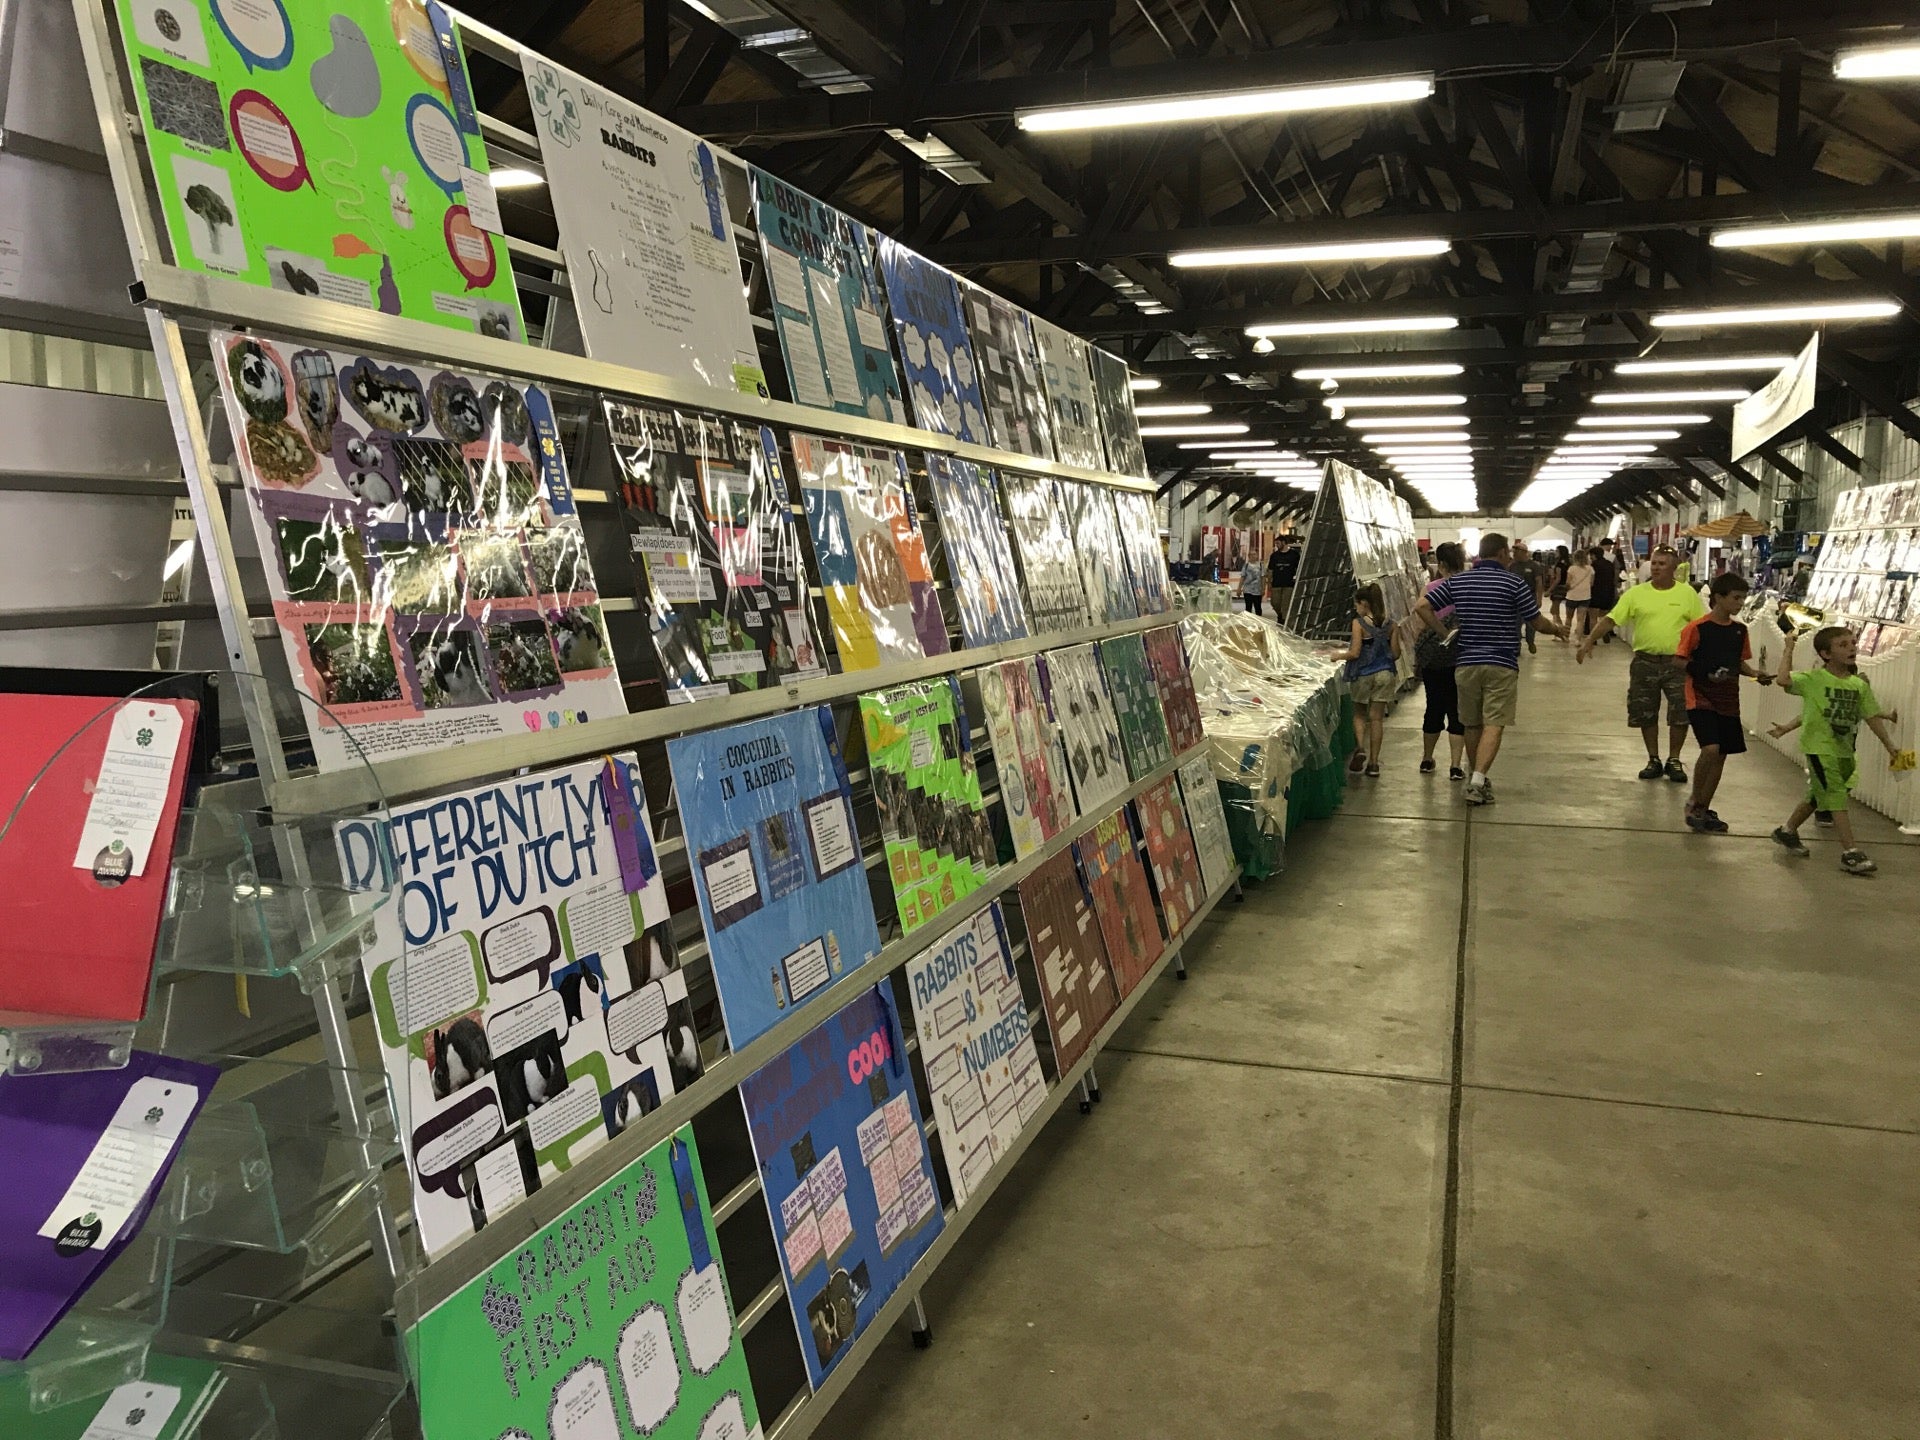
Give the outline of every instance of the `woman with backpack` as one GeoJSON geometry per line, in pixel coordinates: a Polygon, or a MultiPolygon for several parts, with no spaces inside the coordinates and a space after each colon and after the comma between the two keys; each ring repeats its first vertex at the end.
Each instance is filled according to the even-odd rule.
{"type": "Polygon", "coordinates": [[[1367,776],[1378,777],[1386,711],[1399,687],[1397,664],[1401,641],[1397,629],[1388,621],[1383,594],[1378,583],[1369,583],[1356,590],[1349,646],[1344,657],[1354,705],[1355,751],[1349,762],[1350,773],[1364,769],[1367,776]]]}
{"type": "MultiPolygon", "coordinates": [[[[1446,631],[1445,638],[1422,626],[1416,645],[1415,662],[1425,692],[1426,706],[1423,721],[1423,758],[1419,767],[1422,774],[1433,773],[1436,768],[1435,753],[1443,728],[1449,737],[1450,757],[1449,780],[1463,781],[1464,728],[1459,715],[1455,665],[1454,638],[1456,630],[1451,606],[1435,612],[1446,631]]],[[[1440,573],[1435,583],[1465,570],[1465,554],[1461,545],[1450,542],[1436,546],[1434,554],[1440,573]]]]}

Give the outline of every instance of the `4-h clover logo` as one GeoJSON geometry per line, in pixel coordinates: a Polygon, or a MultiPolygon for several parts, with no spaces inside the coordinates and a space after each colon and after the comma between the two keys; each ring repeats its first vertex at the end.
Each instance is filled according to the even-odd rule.
{"type": "Polygon", "coordinates": [[[165,1112],[163,1108],[156,1105],[149,1108],[145,1114],[144,1118],[147,1124],[156,1124],[164,1118],[165,1112]]]}
{"type": "Polygon", "coordinates": [[[135,738],[137,745],[143,748],[150,746],[154,739],[154,731],[149,727],[143,727],[136,732],[135,738]]]}
{"type": "Polygon", "coordinates": [[[137,1406],[128,1411],[124,1424],[128,1427],[136,1427],[143,1421],[147,1413],[143,1407],[137,1406]]]}

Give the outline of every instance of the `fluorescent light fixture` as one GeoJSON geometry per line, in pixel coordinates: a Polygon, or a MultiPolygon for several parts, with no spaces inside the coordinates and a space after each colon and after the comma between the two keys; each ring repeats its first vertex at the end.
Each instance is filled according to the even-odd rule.
{"type": "Polygon", "coordinates": [[[1318,469],[1317,465],[1308,461],[1276,459],[1237,459],[1232,462],[1233,468],[1247,470],[1291,470],[1318,469]]]}
{"type": "Polygon", "coordinates": [[[1597,392],[1590,397],[1593,403],[1598,405],[1663,404],[1735,402],[1749,398],[1751,391],[1730,389],[1682,389],[1655,391],[1611,391],[1597,392]]]}
{"type": "Polygon", "coordinates": [[[1214,435],[1218,436],[1241,435],[1248,433],[1250,426],[1244,423],[1205,423],[1150,426],[1141,426],[1139,432],[1143,438],[1151,438],[1190,435],[1214,435]]]}
{"type": "Polygon", "coordinates": [[[1381,394],[1331,396],[1322,402],[1330,409],[1430,407],[1465,405],[1467,397],[1462,394],[1413,394],[1403,395],[1381,394]]]}
{"type": "Polygon", "coordinates": [[[1362,434],[1362,442],[1370,445],[1436,443],[1455,442],[1461,438],[1457,433],[1446,431],[1391,431],[1362,434]]]}
{"type": "Polygon", "coordinates": [[[1592,442],[1666,441],[1682,438],[1679,430],[1651,430],[1613,431],[1603,434],[1571,432],[1565,437],[1569,443],[1592,442]]]}
{"type": "Polygon", "coordinates": [[[1739,325],[1782,325],[1792,323],[1879,319],[1898,315],[1902,307],[1890,300],[1812,303],[1768,306],[1735,307],[1656,314],[1651,317],[1651,325],[1662,328],[1704,328],[1739,325]]]}
{"type": "Polygon", "coordinates": [[[1695,425],[1709,423],[1711,417],[1704,414],[1683,414],[1655,414],[1607,416],[1583,416],[1576,421],[1578,426],[1590,428],[1617,428],[1655,426],[1672,426],[1695,425]]]}
{"type": "Polygon", "coordinates": [[[1298,322],[1278,322],[1247,327],[1244,333],[1253,338],[1295,338],[1365,334],[1411,333],[1449,330],[1458,327],[1458,319],[1451,316],[1401,316],[1298,322]]]}
{"type": "Polygon", "coordinates": [[[1357,260],[1432,257],[1448,253],[1452,243],[1442,239],[1411,239],[1407,240],[1373,241],[1176,251],[1168,255],[1169,264],[1177,268],[1217,268],[1268,265],[1310,264],[1357,260]]]}
{"type": "Polygon", "coordinates": [[[1431,97],[1435,88],[1431,74],[1300,86],[1015,110],[1016,125],[1027,133],[1055,133],[1152,125],[1193,123],[1410,102],[1431,97]]]}
{"type": "Polygon", "coordinates": [[[1621,362],[1613,368],[1616,375],[1651,375],[1724,373],[1778,370],[1793,362],[1796,356],[1783,355],[1739,355],[1682,360],[1621,362]]]}
{"type": "MultiPolygon", "coordinates": [[[[1293,453],[1276,449],[1264,449],[1250,451],[1239,449],[1211,450],[1207,456],[1208,460],[1227,461],[1253,459],[1272,460],[1276,461],[1298,459],[1293,453]]],[[[1184,445],[1180,448],[1195,448],[1184,445]]]]}
{"type": "Polygon", "coordinates": [[[1279,442],[1271,440],[1217,440],[1213,441],[1181,442],[1177,448],[1188,450],[1262,449],[1275,447],[1279,442]]]}
{"type": "Polygon", "coordinates": [[[1195,403],[1193,404],[1157,404],[1139,405],[1134,408],[1137,417],[1170,417],[1207,415],[1213,411],[1209,404],[1195,403]]]}
{"type": "Polygon", "coordinates": [[[1134,392],[1151,391],[1161,388],[1161,381],[1155,378],[1137,377],[1131,377],[1128,382],[1130,390],[1134,392]]]}
{"type": "Polygon", "coordinates": [[[1346,422],[1349,426],[1376,430],[1397,428],[1414,429],[1425,429],[1449,427],[1467,427],[1470,422],[1469,417],[1462,415],[1437,414],[1420,416],[1361,416],[1349,418],[1346,422]]]}
{"type": "Polygon", "coordinates": [[[1905,46],[1883,47],[1837,52],[1832,72],[1837,80],[1863,80],[1920,76],[1920,46],[1905,46]]]}
{"type": "Polygon", "coordinates": [[[1628,444],[1612,443],[1604,436],[1584,437],[1593,443],[1570,442],[1562,445],[1553,453],[1560,455],[1640,455],[1656,453],[1656,445],[1646,443],[1628,444]]]}
{"type": "Polygon", "coordinates": [[[489,177],[495,191],[529,188],[546,185],[545,177],[533,170],[519,167],[511,167],[492,171],[489,177]]]}
{"type": "Polygon", "coordinates": [[[1338,381],[1371,379],[1442,378],[1463,374],[1463,365],[1448,363],[1411,363],[1370,366],[1330,366],[1295,369],[1292,373],[1294,379],[1302,381],[1338,381]]]}
{"type": "Polygon", "coordinates": [[[1797,224],[1742,226],[1713,232],[1709,241],[1714,248],[1758,248],[1811,245],[1835,242],[1909,238],[1920,236],[1920,212],[1907,212],[1874,218],[1797,224]]]}

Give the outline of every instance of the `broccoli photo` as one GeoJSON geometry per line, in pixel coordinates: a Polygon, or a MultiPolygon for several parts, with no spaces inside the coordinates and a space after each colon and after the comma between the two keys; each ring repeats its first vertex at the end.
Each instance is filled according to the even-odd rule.
{"type": "Polygon", "coordinates": [[[220,238],[221,227],[235,225],[235,217],[225,200],[207,185],[197,183],[188,187],[182,198],[184,207],[204,220],[208,226],[214,251],[218,253],[222,249],[220,238]]]}

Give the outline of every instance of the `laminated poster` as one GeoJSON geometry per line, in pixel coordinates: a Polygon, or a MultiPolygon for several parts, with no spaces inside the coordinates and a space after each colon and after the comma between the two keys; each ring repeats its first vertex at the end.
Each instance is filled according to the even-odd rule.
{"type": "Polygon", "coordinates": [[[1026,310],[984,288],[962,279],[960,283],[962,302],[980,371],[980,385],[994,445],[1046,461],[1054,458],[1051,415],[1026,310]]]}
{"type": "Polygon", "coordinates": [[[1177,756],[1203,742],[1204,732],[1180,630],[1176,624],[1145,631],[1142,638],[1159,697],[1172,751],[1177,756]]]}
{"type": "Polygon", "coordinates": [[[964,641],[971,648],[1024,637],[1029,633],[1024,604],[991,471],[959,458],[928,451],[926,461],[964,641]]]}
{"type": "Polygon", "coordinates": [[[884,985],[867,991],[741,1084],[740,1091],[810,1384],[816,1391],[937,1237],[944,1223],[899,1020],[884,985]]]}
{"type": "Polygon", "coordinates": [[[1212,894],[1232,878],[1236,864],[1231,838],[1218,784],[1205,757],[1196,757],[1181,766],[1177,772],[1190,828],[1207,893],[1212,894]]]}
{"type": "Polygon", "coordinates": [[[1059,482],[1051,478],[1002,473],[1009,523],[1024,580],[1030,632],[1043,634],[1084,629],[1091,623],[1085,590],[1059,482]]]}
{"type": "Polygon", "coordinates": [[[948,676],[861,695],[858,702],[867,746],[869,772],[892,888],[904,933],[910,933],[980,887],[998,863],[991,821],[985,809],[970,740],[970,726],[957,677],[948,676]]]}
{"type": "Polygon", "coordinates": [[[405,1335],[426,1439],[611,1440],[638,1435],[667,1440],[759,1440],[762,1429],[724,1270],[693,1128],[687,1125],[637,1159],[421,1317],[405,1335]]]}
{"type": "Polygon", "coordinates": [[[547,394],[535,386],[216,331],[213,352],[277,622],[321,770],[626,714],[547,394]]]}
{"type": "Polygon", "coordinates": [[[1158,958],[1163,947],[1161,928],[1125,806],[1112,812],[1075,843],[1121,1000],[1135,989],[1158,958]]]}
{"type": "Polygon", "coordinates": [[[351,890],[394,885],[394,897],[370,916],[376,939],[362,956],[372,1009],[412,1173],[415,1213],[423,1246],[431,1257],[478,1230],[689,1083],[701,1070],[697,1036],[671,937],[668,905],[633,759],[628,755],[525,775],[338,824],[335,831],[342,871],[351,890]]]}
{"type": "Polygon", "coordinates": [[[1117,719],[1092,643],[1046,652],[1041,658],[1049,703],[1064,746],[1072,776],[1078,812],[1082,817],[1098,814],[1104,806],[1116,803],[1128,786],[1128,773],[1117,719]]]}
{"type": "Polygon", "coordinates": [[[1119,994],[1108,962],[1103,937],[1071,852],[1062,850],[1019,884],[1019,895],[1029,945],[1053,1042],[1056,1070],[1063,1076],[1079,1059],[1119,1004],[1119,994]]]}
{"type": "Polygon", "coordinates": [[[1111,496],[1116,518],[1118,537],[1138,615],[1168,613],[1172,607],[1172,595],[1167,563],[1151,499],[1144,492],[1115,489],[1111,496]]]}
{"type": "Polygon", "coordinates": [[[1157,689],[1151,672],[1141,637],[1137,633],[1098,642],[1098,657],[1118,723],[1129,775],[1135,782],[1171,760],[1173,755],[1157,689]]]}
{"type": "Polygon", "coordinates": [[[1098,347],[1089,346],[1089,355],[1094,391],[1106,452],[1106,468],[1116,473],[1147,478],[1149,471],[1136,415],[1127,366],[1121,359],[1098,347]]]}
{"type": "Polygon", "coordinates": [[[794,402],[904,424],[911,423],[889,345],[884,299],[874,266],[871,235],[862,224],[756,167],[749,167],[753,204],[775,322],[794,402]]]}
{"type": "Polygon", "coordinates": [[[1047,1090],[1000,909],[996,902],[907,964],[903,972],[909,989],[930,1098],[957,1209],[965,1206],[1043,1103],[1047,1090]]]}
{"type": "Polygon", "coordinates": [[[1122,548],[1122,543],[1109,487],[1089,483],[1062,481],[1060,486],[1066,507],[1068,523],[1092,622],[1096,625],[1134,618],[1139,612],[1122,548]]]}
{"type": "Polygon", "coordinates": [[[128,0],[117,7],[146,139],[176,264],[185,269],[514,341],[525,337],[468,77],[446,9],[412,0],[332,0],[326,5],[287,4],[284,0],[128,0]]]}
{"type": "Polygon", "coordinates": [[[817,566],[843,671],[852,671],[949,652],[949,640],[906,476],[905,457],[896,451],[796,433],[790,436],[817,566]]]}
{"type": "Polygon", "coordinates": [[[640,599],[668,702],[685,703],[758,689],[763,685],[824,675],[822,651],[811,618],[803,558],[773,432],[716,416],[607,401],[605,413],[620,479],[621,504],[640,599]]]}
{"type": "Polygon", "coordinates": [[[1035,657],[1026,657],[983,668],[978,672],[982,701],[999,784],[1017,856],[1024,859],[1067,830],[1076,818],[1070,769],[1062,734],[1054,721],[1035,657]]]}
{"type": "Polygon", "coordinates": [[[1029,317],[1040,361],[1041,373],[1051,407],[1056,455],[1060,462],[1095,470],[1105,469],[1105,458],[1089,367],[1089,347],[1084,340],[1039,317],[1029,317]]]}
{"type": "Polygon", "coordinates": [[[645,371],[692,378],[724,391],[767,395],[724,194],[719,155],[706,141],[544,58],[528,57],[525,81],[582,336],[591,357],[645,371]]]}
{"type": "Polygon", "coordinates": [[[1135,806],[1144,836],[1154,885],[1169,936],[1177,935],[1190,921],[1209,892],[1204,880],[1175,777],[1170,775],[1141,794],[1135,806]]]}
{"type": "Polygon", "coordinates": [[[877,240],[878,266],[887,292],[915,420],[919,428],[981,445],[991,444],[974,355],[961,308],[955,276],[885,235],[877,240]]]}
{"type": "Polygon", "coordinates": [[[829,708],[815,707],[670,740],[667,749],[728,1039],[738,1051],[844,973],[875,957],[881,947],[843,760],[829,708]]]}

